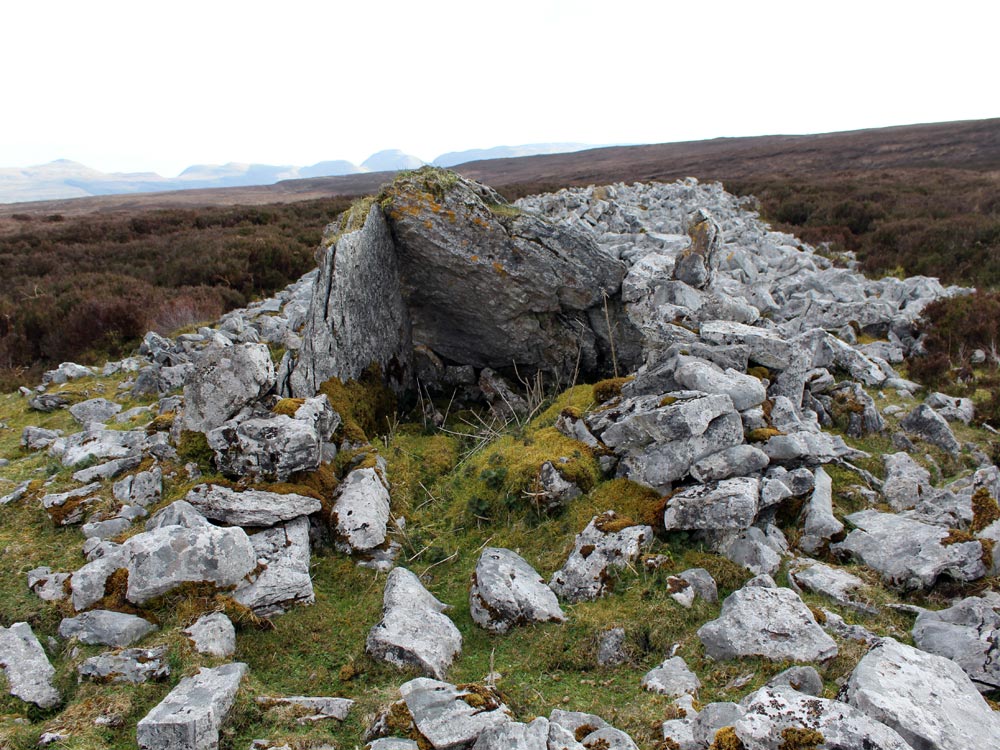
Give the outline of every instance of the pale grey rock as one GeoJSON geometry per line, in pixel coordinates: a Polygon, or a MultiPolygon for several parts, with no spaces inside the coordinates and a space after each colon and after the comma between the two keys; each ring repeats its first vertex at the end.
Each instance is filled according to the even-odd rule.
{"type": "Polygon", "coordinates": [[[563,567],[554,573],[549,585],[562,600],[572,603],[597,599],[607,593],[609,569],[623,567],[637,560],[640,554],[653,540],[653,529],[649,526],[637,525],[627,527],[618,531],[607,531],[601,530],[616,520],[617,516],[612,510],[595,517],[575,539],[574,548],[563,567]]]}
{"type": "Polygon", "coordinates": [[[341,415],[333,409],[329,402],[328,398],[324,393],[304,400],[301,406],[295,411],[294,419],[311,424],[322,441],[330,441],[342,422],[341,415]]]}
{"type": "Polygon", "coordinates": [[[587,727],[594,731],[606,728],[610,726],[606,721],[596,715],[583,712],[571,711],[566,711],[558,708],[552,710],[549,717],[550,723],[561,727],[565,729],[575,736],[581,727],[587,727]]]}
{"type": "Polygon", "coordinates": [[[124,424],[138,418],[147,416],[153,411],[153,407],[149,406],[139,406],[117,413],[114,417],[114,421],[119,424],[124,424]]]}
{"type": "Polygon", "coordinates": [[[57,439],[48,447],[49,454],[60,459],[64,466],[74,467],[84,463],[90,464],[136,456],[148,447],[152,438],[148,438],[144,430],[131,430],[127,431],[108,429],[98,425],[89,425],[80,432],[57,439]]]}
{"type": "Polygon", "coordinates": [[[67,596],[66,585],[72,574],[68,573],[54,573],[49,567],[38,567],[27,572],[27,587],[44,601],[63,601],[67,596]]]}
{"type": "Polygon", "coordinates": [[[764,532],[759,528],[751,526],[722,543],[719,548],[719,552],[728,559],[744,567],[756,575],[764,574],[773,575],[781,568],[781,557],[779,552],[772,548],[764,532]]]}
{"type": "Polygon", "coordinates": [[[85,425],[91,422],[105,423],[122,410],[121,405],[103,398],[93,398],[75,404],[69,407],[69,411],[75,421],[81,425],[85,425]]]}
{"type": "Polygon", "coordinates": [[[222,612],[214,612],[202,616],[182,632],[192,641],[196,651],[201,654],[222,658],[230,656],[235,652],[236,644],[236,636],[235,629],[230,619],[222,612]]]}
{"type": "Polygon", "coordinates": [[[85,538],[96,538],[104,540],[111,539],[120,535],[131,527],[132,521],[127,518],[121,517],[115,517],[110,519],[99,521],[94,521],[86,523],[81,526],[81,532],[85,538]]]}
{"type": "Polygon", "coordinates": [[[555,423],[555,427],[559,432],[568,437],[578,441],[590,448],[600,448],[600,443],[591,432],[583,419],[570,416],[564,414],[560,414],[555,423]]]}
{"type": "Polygon", "coordinates": [[[228,421],[207,433],[208,444],[215,454],[215,465],[226,475],[236,477],[248,476],[261,480],[286,481],[292,473],[313,471],[319,467],[322,457],[322,442],[315,426],[306,420],[299,420],[283,414],[270,417],[228,421]]]}
{"type": "Polygon", "coordinates": [[[218,746],[220,729],[233,704],[242,679],[247,671],[247,665],[236,662],[210,669],[202,668],[196,675],[182,679],[174,689],[137,724],[136,742],[142,750],[215,750],[218,746]]]}
{"type": "Polygon", "coordinates": [[[886,425],[873,400],[858,383],[846,383],[834,389],[831,394],[835,410],[839,409],[848,418],[845,430],[847,435],[858,438],[884,431],[886,425]]]}
{"type": "Polygon", "coordinates": [[[782,732],[789,728],[812,729],[824,737],[821,747],[836,750],[912,750],[911,746],[894,730],[871,718],[856,708],[841,702],[816,697],[785,687],[767,686],[748,696],[743,702],[745,713],[734,727],[737,736],[747,750],[778,750],[785,747],[782,732]]]}
{"type": "Polygon", "coordinates": [[[975,408],[972,400],[968,398],[954,397],[938,392],[929,395],[923,403],[934,409],[941,416],[949,422],[959,421],[967,425],[971,422],[975,414],[975,408]]]}
{"type": "Polygon", "coordinates": [[[829,633],[843,640],[850,641],[856,641],[871,646],[879,642],[882,638],[861,625],[848,623],[841,616],[829,609],[821,608],[823,622],[822,627],[829,633]]]}
{"type": "Polygon", "coordinates": [[[613,727],[604,727],[593,732],[587,735],[582,739],[581,744],[586,748],[601,748],[607,750],[638,750],[638,747],[632,739],[625,732],[613,727]]]}
{"type": "Polygon", "coordinates": [[[315,599],[309,568],[310,561],[309,520],[305,517],[300,517],[286,523],[277,525],[254,534],[249,538],[257,567],[241,580],[232,596],[238,602],[250,608],[258,615],[267,616],[282,613],[295,604],[312,604],[315,599]]]}
{"type": "Polygon", "coordinates": [[[696,694],[701,687],[701,683],[696,674],[691,671],[681,657],[675,656],[666,660],[643,677],[641,683],[644,689],[664,695],[670,698],[679,697],[687,693],[696,694]]]}
{"type": "Polygon", "coordinates": [[[756,378],[737,371],[731,368],[724,370],[716,365],[693,358],[685,358],[684,362],[678,366],[674,373],[674,378],[684,389],[712,394],[720,394],[729,395],[736,411],[743,411],[761,404],[767,395],[764,385],[756,378]]]}
{"type": "Polygon", "coordinates": [[[538,476],[539,489],[532,495],[532,502],[536,504],[543,510],[547,512],[555,512],[564,507],[573,499],[581,495],[582,491],[576,484],[565,479],[552,461],[545,461],[539,469],[538,476]]]}
{"type": "Polygon", "coordinates": [[[156,681],[166,679],[171,672],[166,659],[167,649],[164,645],[153,649],[129,649],[109,652],[86,659],[77,669],[81,678],[101,683],[121,683],[140,684],[152,680],[156,681]]]}
{"type": "Polygon", "coordinates": [[[412,342],[410,314],[402,297],[399,261],[390,229],[379,206],[372,205],[360,230],[341,234],[337,240],[321,249],[319,272],[314,279],[300,350],[289,380],[292,395],[307,398],[314,396],[325,381],[336,376],[343,381],[358,378],[371,364],[377,364],[395,390],[409,388],[412,375],[412,342]]]}
{"type": "Polygon", "coordinates": [[[982,597],[967,597],[945,609],[936,611],[924,610],[917,617],[912,632],[915,644],[921,650],[950,659],[959,665],[966,673],[980,692],[988,692],[1000,689],[1000,595],[995,592],[986,592],[982,597]]]}
{"type": "Polygon", "coordinates": [[[811,465],[826,464],[837,458],[849,455],[853,452],[844,442],[840,436],[803,430],[788,434],[771,436],[762,447],[772,463],[803,463],[811,465]]]}
{"type": "Polygon", "coordinates": [[[278,706],[290,706],[307,715],[296,718],[296,723],[303,724],[329,720],[342,721],[346,719],[355,701],[349,699],[336,697],[296,696],[261,696],[256,699],[257,704],[265,708],[272,708],[278,706]]]}
{"type": "Polygon", "coordinates": [[[697,633],[709,656],[722,660],[755,655],[778,661],[789,660],[802,662],[821,661],[831,658],[839,652],[836,644],[818,625],[809,609],[792,590],[781,588],[764,588],[755,586],[742,588],[730,595],[723,603],[719,618],[702,626],[697,633]]]}
{"type": "Polygon", "coordinates": [[[66,618],[61,621],[58,630],[59,636],[65,639],[74,638],[87,645],[102,645],[118,647],[128,646],[157,629],[155,625],[138,616],[109,610],[93,610],[79,614],[72,618],[66,618]]]}
{"type": "Polygon", "coordinates": [[[843,532],[845,526],[833,515],[832,492],[832,480],[821,466],[815,469],[814,478],[815,482],[813,492],[802,513],[801,522],[801,533],[798,546],[806,552],[814,554],[823,549],[830,540],[843,532]]]}
{"type": "Polygon", "coordinates": [[[402,668],[414,667],[427,674],[441,679],[461,650],[462,637],[455,625],[443,612],[447,607],[427,591],[413,573],[398,566],[389,573],[384,593],[382,620],[372,628],[367,637],[366,650],[370,656],[402,668]]]}
{"type": "Polygon", "coordinates": [[[128,558],[127,553],[121,545],[115,545],[108,542],[100,542],[108,547],[100,556],[96,556],[72,574],[70,581],[71,589],[71,600],[75,610],[80,611],[92,606],[100,601],[105,596],[105,585],[107,580],[115,571],[126,567],[128,558]]]}
{"type": "Polygon", "coordinates": [[[14,490],[0,498],[0,506],[6,505],[10,503],[19,501],[26,495],[31,483],[30,479],[17,484],[14,490]]]}
{"type": "Polygon", "coordinates": [[[128,579],[127,598],[135,604],[142,604],[186,582],[211,583],[221,588],[238,584],[256,567],[257,557],[250,540],[241,528],[222,528],[206,525],[198,528],[188,528],[181,526],[164,526],[132,536],[126,543],[128,579]]]}
{"type": "Polygon", "coordinates": [[[239,344],[228,348],[211,348],[203,354],[185,381],[183,423],[184,429],[206,433],[220,426],[236,414],[240,409],[264,396],[276,383],[275,373],[268,348],[263,344],[239,344]]]}
{"type": "Polygon", "coordinates": [[[292,493],[282,494],[260,490],[235,491],[222,485],[203,484],[195,487],[189,491],[184,500],[206,518],[232,526],[255,527],[269,527],[279,523],[318,512],[321,508],[321,502],[314,498],[292,493]]]}
{"type": "Polygon", "coordinates": [[[182,526],[186,528],[195,529],[212,525],[201,513],[185,500],[177,500],[154,513],[146,523],[145,527],[146,531],[150,531],[167,526],[182,526]]]}
{"type": "Polygon", "coordinates": [[[549,735],[549,720],[540,716],[530,723],[509,722],[487,728],[479,736],[473,746],[473,750],[547,750],[549,735]]]}
{"type": "Polygon", "coordinates": [[[770,679],[766,686],[772,688],[789,688],[805,695],[818,696],[822,693],[823,687],[822,677],[813,666],[794,666],[781,672],[770,679]]]}
{"type": "Polygon", "coordinates": [[[687,233],[691,243],[676,258],[673,272],[676,279],[696,288],[705,288],[712,281],[719,264],[720,247],[722,243],[722,229],[709,212],[704,209],[699,209],[688,218],[687,233]]]}
{"type": "Polygon", "coordinates": [[[789,580],[793,587],[826,596],[838,604],[850,608],[868,610],[867,606],[854,601],[852,595],[864,587],[864,581],[848,572],[807,558],[801,558],[794,561],[789,567],[789,580]]]}
{"type": "Polygon", "coordinates": [[[710,603],[714,603],[718,601],[718,597],[717,584],[708,571],[702,568],[693,568],[684,571],[678,575],[680,578],[689,583],[699,597],[710,603]]]}
{"type": "Polygon", "coordinates": [[[613,667],[626,663],[629,659],[628,651],[626,645],[626,634],[624,628],[615,627],[601,633],[597,656],[598,665],[604,667],[613,667]]]}
{"type": "Polygon", "coordinates": [[[1000,715],[991,709],[967,676],[956,663],[943,657],[927,653],[887,638],[865,655],[854,670],[844,690],[843,699],[869,716],[897,731],[912,747],[930,750],[960,750],[995,747],[1000,743],[1000,715]]]}
{"type": "Polygon", "coordinates": [[[830,547],[835,554],[851,555],[878,572],[887,584],[903,589],[931,588],[941,576],[946,575],[957,581],[973,581],[987,574],[982,559],[982,546],[978,541],[947,544],[942,543],[949,535],[948,529],[895,515],[866,510],[847,516],[846,520],[856,528],[843,541],[830,547]]]}
{"type": "Polygon", "coordinates": [[[883,455],[886,472],[886,477],[883,484],[882,493],[889,505],[896,511],[900,511],[915,507],[925,495],[931,495],[934,491],[931,484],[930,473],[905,452],[883,455]]]}
{"type": "Polygon", "coordinates": [[[21,439],[21,446],[31,451],[40,450],[46,448],[63,434],[62,430],[51,430],[30,425],[23,428],[21,439]]]}
{"type": "Polygon", "coordinates": [[[74,482],[89,483],[113,478],[125,472],[136,468],[142,462],[142,455],[139,453],[112,460],[74,472],[73,476],[74,482]]]}
{"type": "Polygon", "coordinates": [[[124,503],[141,506],[145,508],[158,503],[162,495],[162,471],[159,466],[155,466],[151,469],[127,476],[115,483],[113,487],[113,494],[116,499],[124,503]]]}
{"type": "Polygon", "coordinates": [[[16,622],[8,628],[0,627],[0,668],[3,668],[10,694],[26,702],[33,703],[43,709],[53,708],[60,703],[61,697],[53,682],[55,671],[29,624],[24,622],[16,622]]]}
{"type": "Polygon", "coordinates": [[[540,622],[562,622],[565,618],[555,594],[533,568],[522,557],[507,549],[488,547],[483,550],[474,572],[470,594],[470,610],[473,621],[485,629],[497,633],[505,633],[513,627],[540,622]]]}
{"type": "Polygon", "coordinates": [[[71,362],[63,362],[56,369],[47,371],[43,374],[42,381],[42,385],[59,385],[64,384],[72,380],[94,376],[95,372],[91,368],[71,362]]]}
{"type": "Polygon", "coordinates": [[[757,514],[760,484],[758,478],[739,477],[708,484],[691,486],[676,493],[670,497],[664,513],[664,525],[666,529],[740,530],[750,526],[757,514]]]}
{"type": "MultiPolygon", "coordinates": [[[[366,746],[366,750],[419,750],[419,746],[415,741],[407,739],[392,737],[394,738],[381,738],[373,740],[366,746]]],[[[274,748],[274,750],[282,750],[282,748],[274,748]]]]}
{"type": "Polygon", "coordinates": [[[66,397],[58,394],[52,394],[42,393],[31,398],[28,403],[29,407],[34,410],[45,413],[50,413],[58,409],[68,406],[70,402],[66,397]]]}
{"type": "Polygon", "coordinates": [[[734,725],[743,717],[744,709],[738,704],[730,702],[715,702],[705,705],[697,715],[692,723],[692,732],[696,743],[699,748],[707,748],[714,740],[717,733],[721,728],[734,725]]]}
{"type": "Polygon", "coordinates": [[[735,412],[731,399],[725,394],[708,395],[700,392],[671,392],[664,396],[650,395],[626,399],[613,410],[595,412],[587,415],[588,425],[608,447],[617,450],[630,450],[644,447],[650,444],[660,444],[703,435],[716,419],[735,412]]]}
{"type": "Polygon", "coordinates": [[[418,730],[432,745],[436,750],[446,750],[468,747],[486,730],[512,722],[509,709],[497,700],[495,706],[474,708],[462,698],[467,692],[447,683],[421,676],[400,686],[400,692],[418,730]]]}
{"type": "Polygon", "coordinates": [[[82,520],[90,505],[98,500],[102,485],[98,482],[94,482],[83,487],[61,493],[47,494],[41,498],[42,506],[56,525],[64,526],[78,523],[82,520]]]}
{"type": "Polygon", "coordinates": [[[945,419],[932,408],[925,404],[920,404],[900,422],[900,427],[908,433],[922,439],[954,456],[958,455],[961,450],[961,446],[945,419]]]}
{"type": "Polygon", "coordinates": [[[355,469],[350,472],[337,488],[331,513],[331,524],[339,541],[345,546],[345,552],[362,553],[379,547],[385,543],[390,513],[390,495],[383,476],[384,466],[355,469]]]}
{"type": "Polygon", "coordinates": [[[715,345],[743,345],[749,347],[751,360],[765,367],[783,370],[789,367],[796,353],[795,346],[773,331],[739,323],[719,320],[702,323],[699,333],[702,340],[715,345]]]}
{"type": "Polygon", "coordinates": [[[741,476],[745,477],[759,473],[768,466],[769,458],[765,453],[755,446],[743,444],[731,447],[705,457],[699,460],[690,467],[690,475],[698,482],[703,484],[741,476]]]}

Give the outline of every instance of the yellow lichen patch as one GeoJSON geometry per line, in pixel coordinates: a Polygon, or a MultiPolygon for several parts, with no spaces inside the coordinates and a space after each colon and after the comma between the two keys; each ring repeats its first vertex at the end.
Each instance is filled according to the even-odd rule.
{"type": "Polygon", "coordinates": [[[157,416],[146,425],[146,432],[151,435],[157,432],[168,431],[172,428],[175,417],[175,412],[169,411],[157,416]]]}
{"type": "Polygon", "coordinates": [[[283,398],[278,401],[272,409],[272,412],[278,415],[294,416],[296,412],[304,403],[306,399],[298,398],[283,398]]]}
{"type": "Polygon", "coordinates": [[[745,746],[736,734],[734,727],[728,726],[718,730],[715,736],[713,743],[710,745],[709,750],[745,750],[745,746]]]}
{"type": "Polygon", "coordinates": [[[658,405],[660,408],[672,405],[677,402],[678,399],[673,396],[667,395],[662,397],[658,405]]]}
{"type": "Polygon", "coordinates": [[[959,529],[951,528],[948,532],[947,536],[940,541],[943,546],[948,546],[962,543],[978,541],[973,535],[966,531],[959,529]]]}
{"type": "Polygon", "coordinates": [[[773,437],[783,435],[784,433],[777,429],[772,427],[756,428],[747,433],[747,439],[751,442],[765,442],[773,437]]]}
{"type": "Polygon", "coordinates": [[[593,385],[593,394],[594,400],[598,403],[603,403],[621,395],[622,386],[634,379],[633,376],[605,379],[593,385]]]}
{"type": "Polygon", "coordinates": [[[972,532],[979,532],[996,521],[1000,520],[1000,506],[985,487],[981,487],[975,491],[972,497],[972,509],[973,517],[971,527],[972,532]]]}
{"type": "Polygon", "coordinates": [[[507,276],[508,273],[501,263],[494,261],[492,265],[494,272],[501,276],[507,276]]]}
{"type": "Polygon", "coordinates": [[[826,742],[824,736],[818,731],[814,729],[795,727],[786,727],[781,731],[782,743],[777,750],[818,750],[819,746],[826,742]]]}

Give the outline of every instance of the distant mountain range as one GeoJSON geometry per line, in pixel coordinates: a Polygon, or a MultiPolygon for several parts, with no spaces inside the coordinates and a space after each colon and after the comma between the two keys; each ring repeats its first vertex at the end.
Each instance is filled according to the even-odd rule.
{"type": "MultiPolygon", "coordinates": [[[[344,160],[323,161],[310,166],[296,166],[230,162],[222,165],[192,165],[175,178],[165,178],[155,173],[105,173],[70,160],[62,159],[41,165],[23,168],[0,168],[0,203],[49,200],[118,194],[147,193],[191,189],[271,185],[284,180],[347,175],[371,172],[388,172],[422,167],[425,161],[396,149],[381,151],[369,157],[359,166],[344,160]]],[[[471,161],[579,151],[591,146],[572,143],[555,143],[497,147],[442,154],[432,162],[435,166],[449,167],[471,161]]]]}

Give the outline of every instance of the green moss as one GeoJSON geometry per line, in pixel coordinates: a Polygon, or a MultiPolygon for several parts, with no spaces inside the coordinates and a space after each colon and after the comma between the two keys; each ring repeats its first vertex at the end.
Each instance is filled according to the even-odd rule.
{"type": "Polygon", "coordinates": [[[355,443],[367,443],[379,434],[388,430],[391,417],[395,415],[397,403],[396,397],[383,381],[381,370],[377,365],[373,365],[364,371],[358,380],[350,380],[345,383],[338,378],[332,378],[321,385],[319,391],[326,395],[331,405],[340,415],[342,419],[341,434],[345,440],[355,443]]]}
{"type": "Polygon", "coordinates": [[[778,750],[817,750],[825,741],[823,734],[814,729],[795,727],[786,727],[781,731],[782,742],[779,746],[778,750]]]}
{"type": "Polygon", "coordinates": [[[598,403],[603,403],[621,395],[622,387],[635,378],[632,376],[624,377],[605,379],[593,385],[593,399],[598,403]]]}
{"type": "Polygon", "coordinates": [[[561,413],[574,418],[580,418],[595,405],[593,386],[587,385],[578,385],[564,391],[555,398],[550,406],[543,411],[533,420],[532,424],[537,427],[545,427],[554,425],[561,413]]]}
{"type": "Polygon", "coordinates": [[[178,456],[184,461],[194,462],[203,467],[210,467],[214,456],[214,451],[210,448],[205,434],[196,431],[184,430],[179,437],[177,448],[178,456]]]}
{"type": "Polygon", "coordinates": [[[747,434],[748,441],[753,442],[765,442],[772,437],[783,435],[783,432],[773,427],[765,427],[751,430],[747,434]]]}
{"type": "Polygon", "coordinates": [[[971,527],[972,532],[979,532],[996,521],[1000,519],[1000,506],[985,487],[981,487],[973,493],[972,500],[972,507],[973,517],[971,527]]]}

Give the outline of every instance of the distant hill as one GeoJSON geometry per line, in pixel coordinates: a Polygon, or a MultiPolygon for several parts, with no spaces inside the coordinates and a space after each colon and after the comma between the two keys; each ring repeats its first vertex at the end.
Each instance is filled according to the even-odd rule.
{"type": "Polygon", "coordinates": [[[513,158],[538,155],[561,153],[570,153],[593,148],[592,145],[573,143],[547,143],[545,144],[529,144],[518,146],[502,146],[485,149],[474,149],[456,152],[450,152],[437,157],[431,164],[446,168],[474,161],[507,158],[513,158]]]}

